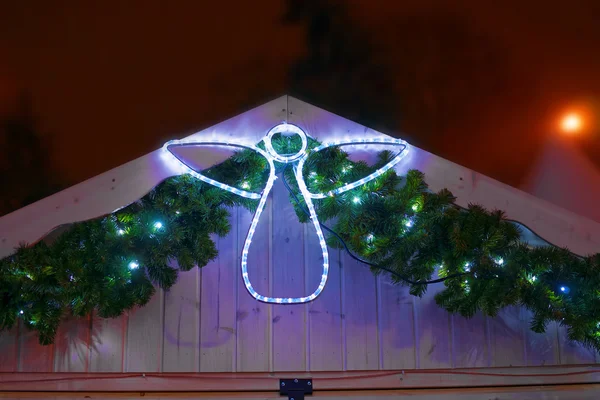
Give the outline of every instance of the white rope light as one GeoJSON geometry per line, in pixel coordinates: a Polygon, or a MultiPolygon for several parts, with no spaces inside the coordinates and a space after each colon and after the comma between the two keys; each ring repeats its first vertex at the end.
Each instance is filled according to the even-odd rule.
{"type": "Polygon", "coordinates": [[[260,194],[242,190],[214,180],[203,175],[197,172],[190,166],[172,152],[170,148],[176,147],[199,146],[217,146],[243,148],[253,150],[257,152],[267,159],[271,168],[271,174],[268,179],[276,179],[274,169],[273,161],[269,155],[258,147],[243,144],[212,141],[202,142],[195,142],[184,140],[173,140],[163,144],[163,151],[167,154],[171,155],[175,161],[179,163],[185,173],[187,173],[205,182],[230,192],[247,198],[256,199],[260,199],[261,195],[260,194]]]}
{"type": "Polygon", "coordinates": [[[307,138],[305,132],[298,127],[294,125],[284,123],[278,125],[271,129],[263,140],[266,148],[268,152],[274,160],[283,163],[287,163],[295,161],[306,155],[307,143],[307,138]],[[272,137],[277,133],[294,133],[299,135],[301,139],[301,149],[296,153],[290,156],[284,156],[277,153],[272,145],[272,137]]]}
{"type": "MultiPolygon", "coordinates": [[[[334,146],[357,144],[380,144],[403,145],[402,151],[387,164],[368,176],[360,180],[324,194],[314,194],[309,192],[303,178],[302,168],[309,154],[307,150],[308,141],[305,132],[297,126],[286,123],[282,123],[271,129],[263,139],[266,151],[255,146],[232,142],[175,140],[167,142],[163,147],[163,151],[178,162],[183,171],[205,182],[243,197],[261,200],[253,217],[242,251],[241,266],[243,281],[248,291],[256,300],[268,303],[285,304],[293,304],[304,303],[314,300],[323,290],[327,281],[329,270],[329,259],[327,247],[312,200],[314,198],[322,198],[339,194],[357,187],[378,177],[398,163],[405,154],[408,147],[407,143],[398,139],[352,139],[330,143],[319,146],[312,151],[316,152],[334,146]],[[285,163],[298,162],[294,169],[296,179],[310,214],[310,218],[318,237],[323,259],[322,273],[320,283],[314,292],[304,297],[272,297],[259,294],[252,285],[248,273],[248,254],[257,225],[271,190],[276,179],[274,161],[285,163]],[[262,194],[236,188],[209,178],[196,171],[189,165],[170,150],[174,147],[193,146],[212,146],[234,147],[248,149],[255,151],[264,157],[269,165],[269,177],[262,194]],[[302,143],[300,151],[292,155],[281,155],[273,148],[271,140],[276,133],[289,133],[299,135],[302,143]]],[[[243,189],[247,189],[249,185],[242,184],[243,189]]]]}
{"type": "MultiPolygon", "coordinates": [[[[399,162],[408,152],[408,143],[400,139],[386,138],[373,138],[369,139],[351,139],[322,144],[311,151],[316,152],[332,147],[348,145],[365,144],[379,144],[403,146],[403,148],[391,161],[368,176],[359,180],[345,185],[341,187],[326,193],[313,193],[307,192],[309,197],[320,199],[337,195],[353,189],[362,185],[380,176],[399,162]]],[[[297,169],[301,170],[307,157],[303,157],[299,161],[297,169]]]]}

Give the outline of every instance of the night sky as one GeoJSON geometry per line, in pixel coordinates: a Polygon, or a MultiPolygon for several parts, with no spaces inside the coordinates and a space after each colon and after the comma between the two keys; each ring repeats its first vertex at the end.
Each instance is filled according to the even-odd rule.
{"type": "MultiPolygon", "coordinates": [[[[67,187],[159,148],[168,139],[179,138],[289,92],[290,70],[297,61],[307,55],[306,24],[283,24],[286,3],[278,0],[244,1],[54,1],[31,0],[0,2],[0,117],[13,113],[20,93],[30,93],[41,134],[51,141],[48,150],[56,174],[67,187]]],[[[518,187],[538,154],[537,149],[556,132],[556,121],[561,112],[581,103],[593,112],[600,95],[600,1],[507,1],[503,2],[461,1],[420,1],[348,1],[348,31],[365,35],[376,50],[377,60],[388,67],[400,104],[395,105],[399,123],[383,132],[401,136],[421,148],[518,187]]],[[[600,157],[594,125],[577,139],[590,157],[600,157]]],[[[345,111],[318,104],[343,115],[345,111]]]]}

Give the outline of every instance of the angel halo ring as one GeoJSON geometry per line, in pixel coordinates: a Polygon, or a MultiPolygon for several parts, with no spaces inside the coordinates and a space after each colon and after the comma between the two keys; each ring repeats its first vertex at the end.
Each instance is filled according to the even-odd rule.
{"type": "Polygon", "coordinates": [[[205,141],[195,140],[173,140],[164,144],[163,151],[170,161],[175,161],[181,169],[183,173],[187,173],[205,182],[227,191],[247,198],[259,200],[258,206],[254,215],[244,243],[241,259],[241,272],[246,289],[256,300],[267,303],[286,304],[296,304],[310,302],[322,293],[327,281],[329,270],[329,255],[328,250],[312,199],[319,199],[340,194],[360,186],[378,177],[396,165],[408,152],[408,143],[402,140],[387,137],[354,139],[350,138],[322,144],[307,152],[308,142],[306,133],[298,126],[287,123],[282,123],[272,128],[262,139],[266,151],[256,146],[232,141],[224,141],[212,140],[205,141]],[[275,174],[275,161],[282,163],[294,163],[294,174],[300,190],[310,214],[310,219],[318,237],[323,259],[321,280],[317,288],[309,295],[302,297],[273,297],[260,294],[254,289],[248,274],[248,254],[257,225],[274,183],[277,178],[275,174]],[[400,151],[386,164],[368,176],[325,193],[313,193],[309,191],[303,177],[303,167],[309,155],[327,148],[361,144],[386,145],[402,147],[400,151]],[[177,147],[198,146],[212,146],[210,145],[253,150],[261,155],[267,160],[269,171],[269,177],[261,194],[234,187],[212,179],[197,171],[183,159],[175,154],[172,149],[177,147]],[[271,141],[273,136],[278,133],[283,134],[298,134],[302,143],[301,148],[297,153],[289,155],[279,154],[274,148],[271,141]]]}

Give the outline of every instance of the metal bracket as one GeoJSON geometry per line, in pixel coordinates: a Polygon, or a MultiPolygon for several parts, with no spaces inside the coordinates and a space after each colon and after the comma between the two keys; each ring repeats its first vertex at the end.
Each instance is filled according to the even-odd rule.
{"type": "Polygon", "coordinates": [[[313,393],[312,379],[280,379],[280,395],[287,395],[289,400],[304,400],[305,395],[309,395],[313,393]]]}

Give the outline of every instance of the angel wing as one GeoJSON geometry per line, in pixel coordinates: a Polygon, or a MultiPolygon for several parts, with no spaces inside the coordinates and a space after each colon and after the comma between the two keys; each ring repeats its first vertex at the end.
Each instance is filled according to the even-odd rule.
{"type": "Polygon", "coordinates": [[[272,184],[276,178],[273,161],[265,151],[257,147],[246,144],[233,142],[207,141],[173,140],[163,144],[163,154],[170,160],[174,162],[181,168],[182,172],[187,173],[205,182],[230,192],[247,198],[256,199],[261,199],[261,194],[237,188],[210,178],[197,171],[195,167],[186,160],[172,151],[172,149],[185,147],[204,146],[218,146],[233,149],[245,149],[252,150],[260,154],[266,159],[269,164],[270,172],[267,184],[264,190],[270,189],[269,181],[272,184]]]}
{"type": "Polygon", "coordinates": [[[295,171],[295,176],[301,191],[305,198],[321,199],[330,196],[340,194],[358,187],[380,176],[400,162],[408,153],[408,143],[400,139],[390,138],[370,138],[366,139],[348,139],[332,142],[322,144],[312,150],[312,154],[332,147],[339,147],[353,145],[387,145],[400,147],[400,151],[386,164],[367,176],[354,182],[346,184],[336,189],[323,193],[313,193],[309,191],[303,179],[303,168],[306,161],[307,157],[302,158],[299,162],[295,171]]]}

